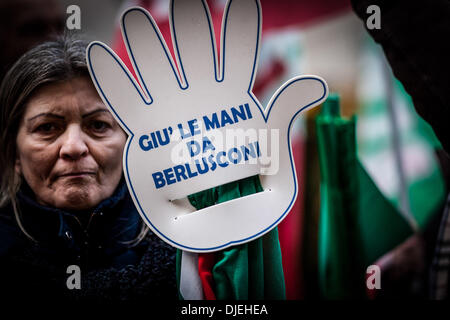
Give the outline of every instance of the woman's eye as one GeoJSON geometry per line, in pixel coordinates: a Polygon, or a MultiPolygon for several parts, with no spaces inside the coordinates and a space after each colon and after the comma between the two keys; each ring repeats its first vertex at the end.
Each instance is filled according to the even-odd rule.
{"type": "Polygon", "coordinates": [[[108,123],[107,123],[103,121],[93,121],[92,123],[91,121],[90,127],[93,131],[101,133],[107,130],[109,127],[108,123]]]}
{"type": "Polygon", "coordinates": [[[35,130],[36,132],[44,134],[49,134],[54,132],[57,130],[57,126],[51,123],[46,123],[39,125],[35,130]]]}

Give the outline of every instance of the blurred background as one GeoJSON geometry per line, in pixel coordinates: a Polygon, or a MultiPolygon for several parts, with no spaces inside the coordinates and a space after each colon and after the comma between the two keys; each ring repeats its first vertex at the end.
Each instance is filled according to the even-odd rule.
{"type": "MultiPolygon", "coordinates": [[[[431,126],[418,115],[411,98],[402,85],[394,76],[381,48],[366,31],[366,21],[357,15],[348,0],[294,1],[261,0],[263,16],[262,46],[254,92],[264,106],[276,89],[291,77],[304,74],[315,74],[324,78],[333,94],[323,106],[302,116],[295,123],[292,146],[300,188],[299,196],[291,213],[278,227],[288,299],[351,299],[429,298],[430,270],[440,222],[448,189],[439,156],[442,147],[431,126]],[[381,289],[371,287],[367,267],[376,264],[381,268],[381,289]]],[[[142,6],[151,12],[166,39],[170,43],[168,16],[169,0],[1,0],[0,5],[1,68],[0,79],[19,56],[33,46],[63,32],[74,18],[73,4],[79,7],[79,31],[86,39],[103,41],[115,50],[131,70],[131,66],[121,36],[119,22],[121,13],[130,6],[142,6]]],[[[216,33],[216,39],[220,39],[220,27],[225,0],[208,1],[216,33]]]]}

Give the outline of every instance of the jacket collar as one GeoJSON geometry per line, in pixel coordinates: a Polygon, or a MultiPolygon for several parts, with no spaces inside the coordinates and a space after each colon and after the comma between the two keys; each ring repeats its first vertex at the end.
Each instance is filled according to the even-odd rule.
{"type": "Polygon", "coordinates": [[[33,193],[25,183],[18,194],[19,206],[23,228],[37,241],[77,250],[93,246],[113,250],[124,246],[123,242],[133,240],[138,234],[141,224],[140,218],[129,195],[126,184],[122,181],[112,196],[104,200],[95,208],[88,212],[81,212],[75,213],[41,205],[35,201],[33,193]]]}

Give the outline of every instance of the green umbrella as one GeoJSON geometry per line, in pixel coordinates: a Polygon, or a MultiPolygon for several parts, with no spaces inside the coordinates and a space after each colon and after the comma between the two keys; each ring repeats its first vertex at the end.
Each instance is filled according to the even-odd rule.
{"type": "Polygon", "coordinates": [[[365,171],[358,160],[356,153],[356,138],[355,134],[356,118],[345,119],[340,116],[339,105],[339,97],[335,95],[330,95],[316,119],[319,157],[320,161],[320,213],[318,257],[319,261],[319,284],[321,296],[326,299],[364,298],[365,288],[365,276],[366,268],[382,255],[403,241],[412,231],[408,224],[395,208],[380,192],[365,171]]]}

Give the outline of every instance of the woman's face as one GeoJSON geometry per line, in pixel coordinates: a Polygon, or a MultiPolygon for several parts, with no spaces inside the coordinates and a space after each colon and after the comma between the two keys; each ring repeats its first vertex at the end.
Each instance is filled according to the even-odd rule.
{"type": "Polygon", "coordinates": [[[93,208],[101,201],[111,196],[120,181],[122,173],[122,153],[127,138],[101,100],[88,77],[79,77],[67,81],[44,86],[37,90],[29,100],[17,134],[17,148],[16,171],[23,176],[35,194],[38,202],[44,205],[70,210],[83,210],[93,208]]]}

